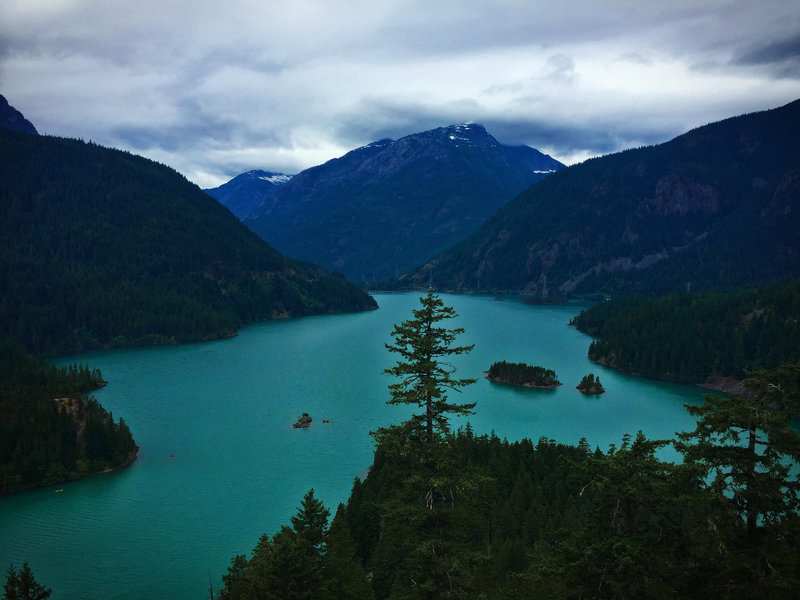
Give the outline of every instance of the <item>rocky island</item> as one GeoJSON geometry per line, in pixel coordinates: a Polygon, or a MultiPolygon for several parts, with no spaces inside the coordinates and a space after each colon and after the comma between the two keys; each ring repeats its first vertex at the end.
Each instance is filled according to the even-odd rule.
{"type": "Polygon", "coordinates": [[[582,394],[593,395],[605,393],[605,390],[602,385],[599,378],[592,373],[584,376],[581,381],[576,387],[582,394]]]}
{"type": "Polygon", "coordinates": [[[505,361],[500,361],[492,364],[487,374],[487,379],[494,381],[511,385],[548,389],[554,388],[561,385],[554,370],[545,368],[540,366],[534,366],[523,363],[509,363],[505,361]]]}
{"type": "Polygon", "coordinates": [[[310,427],[312,420],[308,413],[304,412],[292,426],[294,428],[306,428],[310,427]]]}

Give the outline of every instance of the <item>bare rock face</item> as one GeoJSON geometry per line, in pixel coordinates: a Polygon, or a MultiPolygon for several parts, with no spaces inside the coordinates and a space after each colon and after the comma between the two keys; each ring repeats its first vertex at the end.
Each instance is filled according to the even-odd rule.
{"type": "Polygon", "coordinates": [[[663,215],[671,215],[676,214],[682,216],[692,213],[718,213],[720,205],[719,191],[711,185],[699,183],[695,181],[682,179],[675,175],[669,175],[659,179],[656,185],[655,194],[655,209],[663,215]]]}

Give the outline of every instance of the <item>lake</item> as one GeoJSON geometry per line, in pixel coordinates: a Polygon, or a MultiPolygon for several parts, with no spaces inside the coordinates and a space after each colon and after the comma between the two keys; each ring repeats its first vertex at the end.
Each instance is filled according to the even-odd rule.
{"type": "MultiPolygon", "coordinates": [[[[138,460],[126,470],[0,499],[0,568],[28,561],[38,581],[53,589],[53,597],[74,599],[209,598],[209,584],[216,590],[234,554],[249,554],[262,533],[272,534],[293,515],[310,487],[332,512],[347,499],[354,477],[364,475],[372,460],[371,430],[404,420],[409,409],[386,404],[391,377],[382,373],[398,359],[385,349],[394,324],[411,317],[411,309],[419,307],[418,294],[376,294],[380,310],[365,313],[273,321],[244,328],[236,338],[200,344],[92,352],[62,359],[60,365],[77,362],[101,369],[109,385],[93,394],[116,417],[124,418],[140,447],[138,460]],[[313,416],[312,427],[298,430],[290,427],[303,411],[313,416]]],[[[528,306],[513,298],[443,294],[441,298],[461,315],[448,325],[466,328],[457,344],[476,344],[472,353],[454,358],[458,376],[480,378],[455,398],[460,402],[477,402],[476,414],[467,418],[476,433],[491,433],[510,440],[545,437],[575,445],[583,437],[602,450],[641,429],[651,439],[674,437],[675,432],[695,429],[683,403],[701,403],[703,392],[696,387],[666,384],[621,374],[591,363],[586,356],[590,339],[567,324],[586,305],[528,306]],[[521,389],[487,381],[482,374],[497,360],[528,363],[554,369],[564,385],[554,390],[521,389]],[[574,388],[589,371],[599,375],[607,393],[585,397],[574,388]]]]}

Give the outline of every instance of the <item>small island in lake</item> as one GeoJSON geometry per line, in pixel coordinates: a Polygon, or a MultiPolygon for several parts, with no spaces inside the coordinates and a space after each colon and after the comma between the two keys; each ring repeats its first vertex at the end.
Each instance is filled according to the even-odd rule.
{"type": "Polygon", "coordinates": [[[505,361],[500,361],[492,364],[487,374],[487,379],[498,382],[525,387],[546,388],[554,388],[561,385],[557,378],[555,371],[539,366],[533,366],[522,363],[509,363],[505,361]]]}
{"type": "Polygon", "coordinates": [[[304,413],[298,418],[297,422],[292,425],[293,428],[306,428],[310,427],[312,420],[308,413],[304,413]]]}
{"type": "Polygon", "coordinates": [[[584,376],[581,381],[576,387],[581,393],[588,394],[600,394],[605,392],[605,390],[600,382],[599,377],[595,377],[594,373],[590,373],[584,376]]]}

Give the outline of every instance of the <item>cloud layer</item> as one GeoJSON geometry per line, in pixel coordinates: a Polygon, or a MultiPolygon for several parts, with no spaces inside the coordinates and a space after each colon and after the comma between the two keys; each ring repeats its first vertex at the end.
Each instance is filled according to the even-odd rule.
{"type": "Polygon", "coordinates": [[[800,97],[800,4],[795,0],[672,0],[667,4],[630,0],[426,0],[344,0],[334,1],[178,0],[5,0],[0,6],[0,92],[43,133],[80,138],[138,153],[172,166],[203,187],[214,186],[251,167],[295,173],[382,137],[397,137],[451,123],[480,122],[503,143],[531,145],[567,163],[629,147],[662,142],[693,127],[730,116],[779,106],[800,97]]]}

